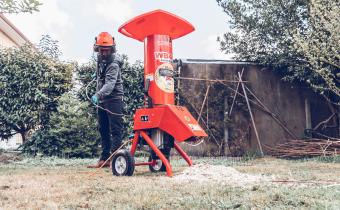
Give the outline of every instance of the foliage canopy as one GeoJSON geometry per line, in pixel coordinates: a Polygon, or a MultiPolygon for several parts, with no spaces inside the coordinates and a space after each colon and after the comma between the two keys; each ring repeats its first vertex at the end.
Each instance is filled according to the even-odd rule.
{"type": "Polygon", "coordinates": [[[222,50],[226,53],[233,53],[236,59],[250,61],[269,66],[282,75],[285,80],[293,82],[298,82],[306,85],[334,102],[339,102],[339,51],[340,47],[339,34],[339,2],[335,0],[280,0],[276,1],[260,0],[216,0],[228,16],[229,29],[223,36],[218,38],[222,50]]]}
{"type": "MultiPolygon", "coordinates": [[[[57,110],[57,99],[64,93],[71,89],[72,71],[75,66],[71,63],[64,63],[52,55],[41,52],[39,49],[29,45],[25,45],[18,48],[6,48],[0,50],[0,131],[0,138],[7,138],[17,133],[21,134],[25,142],[28,132],[38,128],[38,126],[43,126],[47,124],[51,113],[57,110]]],[[[56,47],[53,45],[49,45],[45,47],[56,47]]]]}

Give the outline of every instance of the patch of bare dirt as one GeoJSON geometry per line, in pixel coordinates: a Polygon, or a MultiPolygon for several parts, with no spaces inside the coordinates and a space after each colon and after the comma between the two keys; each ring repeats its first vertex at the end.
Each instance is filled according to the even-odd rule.
{"type": "Polygon", "coordinates": [[[222,183],[234,186],[238,186],[243,187],[252,185],[257,184],[270,184],[272,177],[267,176],[263,175],[254,175],[250,174],[242,173],[231,167],[227,167],[222,165],[198,164],[191,167],[186,168],[183,172],[173,177],[174,180],[180,182],[189,182],[222,183]]]}
{"type": "Polygon", "coordinates": [[[8,164],[14,162],[23,160],[23,158],[17,154],[6,153],[2,153],[2,155],[0,152],[0,164],[8,164]]]}

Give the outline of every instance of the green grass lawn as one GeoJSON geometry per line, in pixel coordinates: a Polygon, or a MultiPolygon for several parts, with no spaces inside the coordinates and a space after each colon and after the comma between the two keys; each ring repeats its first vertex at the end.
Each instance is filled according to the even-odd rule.
{"type": "Polygon", "coordinates": [[[167,178],[164,173],[156,174],[149,172],[147,167],[137,167],[135,173],[132,177],[114,177],[109,169],[102,169],[96,174],[92,176],[94,170],[85,168],[87,164],[97,161],[92,159],[28,158],[24,158],[20,161],[0,163],[0,209],[340,209],[340,164],[339,158],[330,159],[286,160],[270,158],[252,159],[212,158],[194,158],[195,164],[232,167],[243,174],[268,177],[269,181],[249,183],[240,186],[223,181],[223,177],[219,180],[202,181],[192,180],[184,182],[175,178],[185,171],[189,170],[184,161],[177,157],[173,157],[172,164],[174,171],[174,178],[167,178]],[[272,181],[286,181],[290,182],[274,182],[272,181]]]}

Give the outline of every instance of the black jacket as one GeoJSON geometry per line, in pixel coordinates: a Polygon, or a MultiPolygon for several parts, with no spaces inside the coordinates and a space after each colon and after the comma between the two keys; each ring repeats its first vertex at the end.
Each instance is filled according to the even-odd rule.
{"type": "Polygon", "coordinates": [[[121,99],[123,96],[123,84],[121,74],[120,63],[119,61],[114,59],[112,62],[108,63],[98,63],[97,68],[96,74],[97,76],[97,83],[96,94],[95,94],[98,98],[100,103],[101,103],[114,99],[121,99]]]}

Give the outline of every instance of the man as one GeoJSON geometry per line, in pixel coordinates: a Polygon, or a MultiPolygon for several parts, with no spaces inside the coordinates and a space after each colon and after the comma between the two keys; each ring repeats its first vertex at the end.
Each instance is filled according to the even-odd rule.
{"type": "MultiPolygon", "coordinates": [[[[94,76],[97,78],[97,85],[96,92],[91,98],[93,105],[98,105],[97,109],[98,117],[99,130],[101,138],[102,151],[100,159],[97,164],[88,166],[90,168],[98,168],[102,166],[106,159],[108,159],[111,151],[114,151],[120,147],[122,143],[122,112],[123,106],[122,102],[123,92],[123,87],[120,68],[118,59],[116,59],[116,47],[114,38],[108,32],[101,32],[95,39],[94,51],[97,52],[97,69],[94,76]]],[[[109,161],[102,167],[107,167],[110,165],[109,161]]]]}

